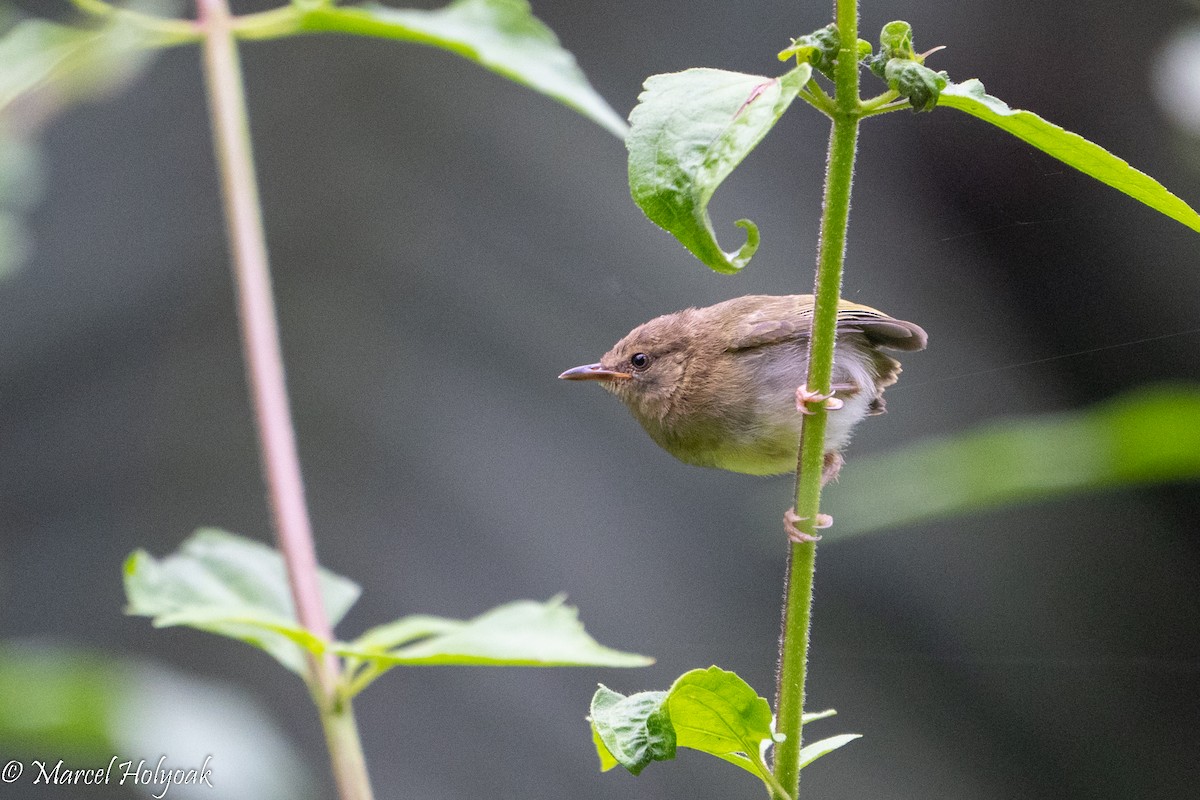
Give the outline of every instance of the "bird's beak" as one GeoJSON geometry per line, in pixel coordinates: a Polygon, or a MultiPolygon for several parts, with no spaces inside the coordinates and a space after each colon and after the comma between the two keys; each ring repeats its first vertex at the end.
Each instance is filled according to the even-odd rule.
{"type": "Polygon", "coordinates": [[[570,380],[613,380],[620,381],[632,379],[632,374],[605,369],[598,363],[575,367],[568,370],[559,375],[559,379],[570,380]]]}

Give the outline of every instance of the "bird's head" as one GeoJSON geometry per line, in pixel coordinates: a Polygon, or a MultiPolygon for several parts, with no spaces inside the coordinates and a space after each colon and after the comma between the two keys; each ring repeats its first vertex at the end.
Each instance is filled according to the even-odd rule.
{"type": "Polygon", "coordinates": [[[685,380],[688,365],[700,344],[694,312],[689,310],[659,317],[637,327],[613,346],[598,362],[569,369],[560,375],[560,379],[598,381],[602,387],[618,396],[643,424],[660,424],[671,411],[685,380]]]}

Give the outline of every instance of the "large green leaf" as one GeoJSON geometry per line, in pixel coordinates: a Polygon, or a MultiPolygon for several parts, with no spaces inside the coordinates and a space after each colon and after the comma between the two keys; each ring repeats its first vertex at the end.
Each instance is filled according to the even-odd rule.
{"type": "Polygon", "coordinates": [[[409,665],[548,666],[585,666],[632,667],[653,664],[652,658],[603,647],[585,632],[576,608],[566,605],[560,596],[543,603],[525,600],[508,603],[465,621],[429,616],[408,617],[368,631],[355,641],[338,645],[335,650],[340,654],[372,665],[377,672],[394,666],[409,665]]]}
{"type": "Polygon", "coordinates": [[[1200,386],[1185,385],[1141,389],[1082,411],[1028,417],[991,424],[973,431],[923,442],[887,454],[853,460],[827,490],[828,506],[838,522],[825,535],[829,540],[941,518],[1103,489],[1171,481],[1200,479],[1200,386]]]}
{"type": "Polygon", "coordinates": [[[625,135],[627,127],[624,121],[590,85],[571,53],[561,47],[553,31],[533,15],[527,0],[456,0],[439,10],[396,9],[373,3],[354,6],[317,5],[302,12],[301,27],[307,31],[329,31],[402,40],[443,48],[474,61],[488,69],[549,96],[585,115],[620,137],[625,135]]]}
{"type": "MultiPolygon", "coordinates": [[[[575,610],[558,597],[546,602],[519,601],[503,605],[466,622],[419,614],[373,628],[351,643],[327,643],[304,628],[295,618],[282,558],[271,548],[220,530],[198,530],[176,553],[159,561],[143,551],[134,552],[124,565],[128,613],[152,617],[157,627],[184,625],[238,639],[265,650],[291,670],[305,675],[304,650],[319,653],[331,650],[349,659],[347,682],[354,694],[388,669],[400,665],[587,666],[633,667],[653,663],[649,658],[604,647],[586,634],[575,610]]],[[[320,580],[325,609],[332,625],[336,625],[357,599],[360,587],[347,579],[321,569],[320,580]]]]}
{"type": "MultiPolygon", "coordinates": [[[[140,550],[130,555],[125,564],[125,589],[128,601],[127,613],[151,617],[156,627],[183,625],[238,639],[265,650],[292,671],[303,675],[306,669],[303,649],[320,653],[327,645],[297,622],[282,558],[276,551],[260,543],[215,529],[199,529],[176,553],[160,560],[140,550]]],[[[323,600],[331,625],[336,625],[359,597],[360,588],[348,579],[321,569],[320,582],[323,600]]]]}
{"type": "Polygon", "coordinates": [[[691,69],[678,73],[650,76],[630,117],[631,129],[627,139],[629,184],[633,198],[648,218],[671,233],[701,261],[717,272],[734,273],[744,267],[758,247],[758,228],[747,218],[734,223],[747,232],[747,240],[737,251],[725,252],[719,245],[708,212],[708,203],[719,185],[771,129],[811,77],[811,66],[805,62],[778,79],[713,69],[691,69]]]}
{"type": "Polygon", "coordinates": [[[1154,179],[1138,170],[1098,145],[1047,121],[1032,112],[1010,108],[1005,102],[985,93],[982,82],[972,79],[959,84],[952,83],[941,90],[937,105],[956,109],[972,115],[998,127],[1071,166],[1127,194],[1137,200],[1195,230],[1200,232],[1200,214],[1154,179]]]}

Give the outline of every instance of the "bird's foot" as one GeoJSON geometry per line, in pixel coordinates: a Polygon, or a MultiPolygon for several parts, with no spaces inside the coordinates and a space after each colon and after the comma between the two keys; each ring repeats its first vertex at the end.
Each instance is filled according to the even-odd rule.
{"type": "MultiPolygon", "coordinates": [[[[807,517],[799,517],[795,512],[794,507],[786,511],[784,515],[785,530],[788,540],[794,543],[805,543],[818,541],[821,537],[806,533],[798,529],[795,525],[808,519],[807,517]]],[[[818,513],[816,516],[814,528],[819,529],[829,528],[833,523],[831,515],[818,513]]]]}
{"type": "Polygon", "coordinates": [[[796,408],[802,414],[811,415],[820,407],[830,411],[842,408],[844,404],[842,400],[830,394],[826,394],[810,390],[807,386],[802,384],[796,391],[796,408]]]}

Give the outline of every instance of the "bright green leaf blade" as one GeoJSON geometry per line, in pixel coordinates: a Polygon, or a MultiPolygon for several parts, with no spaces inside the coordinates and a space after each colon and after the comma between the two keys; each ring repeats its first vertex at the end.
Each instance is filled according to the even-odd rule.
{"type": "Polygon", "coordinates": [[[551,97],[586,116],[620,137],[626,136],[627,124],[592,87],[570,52],[561,47],[554,33],[533,14],[527,0],[457,0],[438,10],[395,9],[372,3],[356,6],[340,7],[330,4],[306,10],[300,23],[306,31],[329,31],[409,41],[445,49],[471,60],[492,71],[551,97]]]}
{"type": "Polygon", "coordinates": [[[1138,170],[1103,148],[1028,111],[1011,108],[1002,101],[985,93],[982,83],[973,79],[959,84],[952,83],[942,90],[936,105],[954,108],[977,117],[998,127],[1071,166],[1127,194],[1137,200],[1195,230],[1200,232],[1200,214],[1154,179],[1138,170]]]}
{"type": "Polygon", "coordinates": [[[377,633],[367,633],[368,639],[339,645],[335,649],[341,655],[354,657],[385,667],[404,665],[579,666],[636,667],[653,663],[652,658],[603,647],[586,633],[574,607],[565,605],[560,597],[546,602],[518,601],[503,605],[465,622],[425,617],[424,625],[442,625],[442,632],[396,649],[379,648],[372,643],[381,639],[377,633]]]}
{"type": "MultiPolygon", "coordinates": [[[[722,757],[739,753],[757,754],[763,741],[772,741],[772,718],[769,704],[736,674],[713,666],[705,670],[697,669],[684,674],[670,687],[668,699],[668,708],[679,746],[695,749],[722,757]]],[[[757,774],[752,766],[748,770],[757,774]]]]}
{"type": "Polygon", "coordinates": [[[954,436],[921,442],[890,454],[853,460],[827,491],[829,507],[838,523],[825,536],[831,539],[907,525],[921,521],[1049,499],[1107,488],[1200,479],[1200,386],[1188,385],[1141,389],[1081,411],[1009,420],[954,436]]]}
{"type": "Polygon", "coordinates": [[[758,229],[747,219],[735,223],[747,232],[747,240],[737,251],[727,252],[720,247],[706,207],[718,186],[766,135],[811,77],[811,66],[805,62],[779,79],[712,69],[691,69],[678,73],[650,76],[630,117],[631,129],[627,139],[629,180],[632,197],[650,220],[667,230],[704,263],[717,272],[734,273],[744,267],[758,247],[758,229]]]}
{"type": "MultiPolygon", "coordinates": [[[[265,650],[291,670],[303,675],[306,666],[301,646],[318,653],[326,644],[297,623],[282,558],[276,551],[257,542],[215,529],[201,529],[191,536],[176,553],[159,560],[141,550],[132,554],[125,564],[125,587],[128,603],[127,613],[154,618],[155,626],[184,625],[237,639],[265,650]]],[[[331,625],[336,625],[357,599],[361,590],[353,582],[322,569],[320,575],[322,596],[331,625]]]]}
{"type": "Polygon", "coordinates": [[[843,734],[830,737],[805,746],[801,750],[799,756],[799,765],[802,769],[821,757],[835,750],[856,739],[861,738],[861,734],[843,734]]]}
{"type": "Polygon", "coordinates": [[[651,762],[674,759],[676,750],[676,738],[666,705],[667,693],[660,691],[639,693],[626,697],[601,685],[593,696],[589,718],[603,772],[619,764],[636,776],[651,762]]]}

